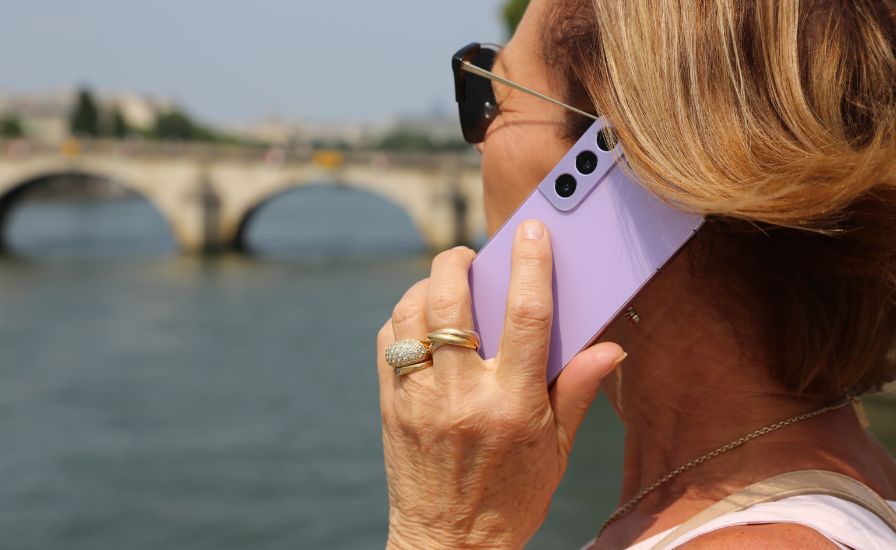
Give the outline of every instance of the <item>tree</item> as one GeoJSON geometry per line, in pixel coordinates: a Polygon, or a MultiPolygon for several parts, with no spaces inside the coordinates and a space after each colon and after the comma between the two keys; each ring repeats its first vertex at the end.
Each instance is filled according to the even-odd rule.
{"type": "Polygon", "coordinates": [[[177,139],[187,141],[198,139],[199,129],[186,113],[178,109],[159,114],[156,119],[153,134],[157,139],[177,139]]]}
{"type": "Polygon", "coordinates": [[[529,3],[529,0],[506,0],[502,9],[502,14],[507,30],[508,36],[512,35],[515,31],[520,22],[529,3]]]}
{"type": "Polygon", "coordinates": [[[230,143],[238,143],[238,140],[226,134],[220,133],[194,121],[187,113],[176,108],[160,114],[156,117],[155,125],[150,134],[155,139],[169,140],[200,141],[225,144],[230,143]]]}
{"type": "Polygon", "coordinates": [[[403,132],[392,132],[383,138],[380,144],[380,149],[391,150],[431,151],[434,147],[432,139],[427,135],[419,133],[403,132]]]}
{"type": "Polygon", "coordinates": [[[20,118],[14,114],[5,114],[0,121],[0,137],[9,138],[19,138],[24,136],[24,130],[20,118]]]}
{"type": "Polygon", "coordinates": [[[400,151],[423,152],[428,153],[450,151],[462,151],[468,149],[469,145],[461,139],[449,140],[434,138],[425,132],[402,129],[397,129],[385,135],[375,147],[387,151],[400,151]]]}
{"type": "Polygon", "coordinates": [[[122,139],[128,136],[131,132],[131,130],[120,110],[116,107],[112,112],[110,118],[110,126],[109,130],[112,136],[119,139],[122,139]]]}
{"type": "Polygon", "coordinates": [[[91,91],[87,88],[83,88],[79,91],[77,102],[71,115],[70,124],[70,130],[73,135],[90,136],[95,137],[99,135],[100,123],[100,116],[98,107],[91,91]]]}

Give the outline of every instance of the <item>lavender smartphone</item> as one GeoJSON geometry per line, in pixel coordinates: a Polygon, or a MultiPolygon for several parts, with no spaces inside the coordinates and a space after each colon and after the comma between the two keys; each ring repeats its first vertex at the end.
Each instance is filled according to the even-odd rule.
{"type": "Polygon", "coordinates": [[[481,336],[480,354],[485,358],[496,356],[502,332],[510,274],[511,248],[518,225],[528,219],[538,219],[548,227],[552,244],[554,267],[553,291],[554,311],[547,376],[548,384],[552,383],[573,356],[597,339],[607,326],[629,303],[636,294],[689,239],[703,223],[702,217],[673,209],[629,178],[617,164],[622,152],[619,147],[608,151],[600,132],[605,120],[599,119],[580,139],[521,206],[486,244],[474,259],[469,274],[475,328],[481,336]]]}

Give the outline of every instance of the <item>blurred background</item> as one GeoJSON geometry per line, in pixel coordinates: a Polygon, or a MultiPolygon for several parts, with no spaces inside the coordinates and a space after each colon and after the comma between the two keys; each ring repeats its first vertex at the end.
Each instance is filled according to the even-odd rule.
{"type": "MultiPolygon", "coordinates": [[[[484,242],[478,154],[462,142],[456,118],[449,56],[468,41],[506,41],[527,1],[489,0],[358,2],[162,0],[151,2],[32,0],[5,4],[0,22],[0,499],[0,547],[22,549],[377,548],[385,541],[387,511],[375,374],[374,335],[406,288],[427,275],[432,253],[460,243],[478,246],[484,242]]],[[[621,430],[602,397],[583,427],[570,469],[533,548],[579,548],[614,508],[621,460],[621,430]]],[[[896,444],[892,401],[869,399],[874,427],[892,451],[896,444]]]]}

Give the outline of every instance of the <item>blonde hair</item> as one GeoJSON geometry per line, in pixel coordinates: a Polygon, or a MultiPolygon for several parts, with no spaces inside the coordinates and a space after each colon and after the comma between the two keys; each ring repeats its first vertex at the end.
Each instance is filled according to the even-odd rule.
{"type": "MultiPolygon", "coordinates": [[[[680,207],[714,216],[711,232],[723,236],[727,245],[743,246],[749,266],[750,291],[767,297],[764,311],[770,318],[788,324],[769,337],[781,358],[780,376],[795,390],[834,393],[848,389],[866,391],[896,376],[893,353],[896,332],[896,58],[896,2],[886,0],[564,0],[552,11],[546,30],[543,55],[568,87],[568,101],[595,109],[610,121],[625,151],[628,164],[645,187],[680,207]]],[[[580,123],[570,121],[570,138],[581,130],[580,123]]]]}

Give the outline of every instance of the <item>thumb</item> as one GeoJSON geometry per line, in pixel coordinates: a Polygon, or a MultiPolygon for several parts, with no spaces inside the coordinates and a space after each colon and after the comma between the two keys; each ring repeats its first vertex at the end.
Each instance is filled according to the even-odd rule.
{"type": "Polygon", "coordinates": [[[597,344],[577,354],[562,371],[550,393],[550,398],[561,445],[567,454],[571,451],[576,433],[597,393],[601,380],[615,369],[628,355],[615,343],[607,342],[597,344]]]}

